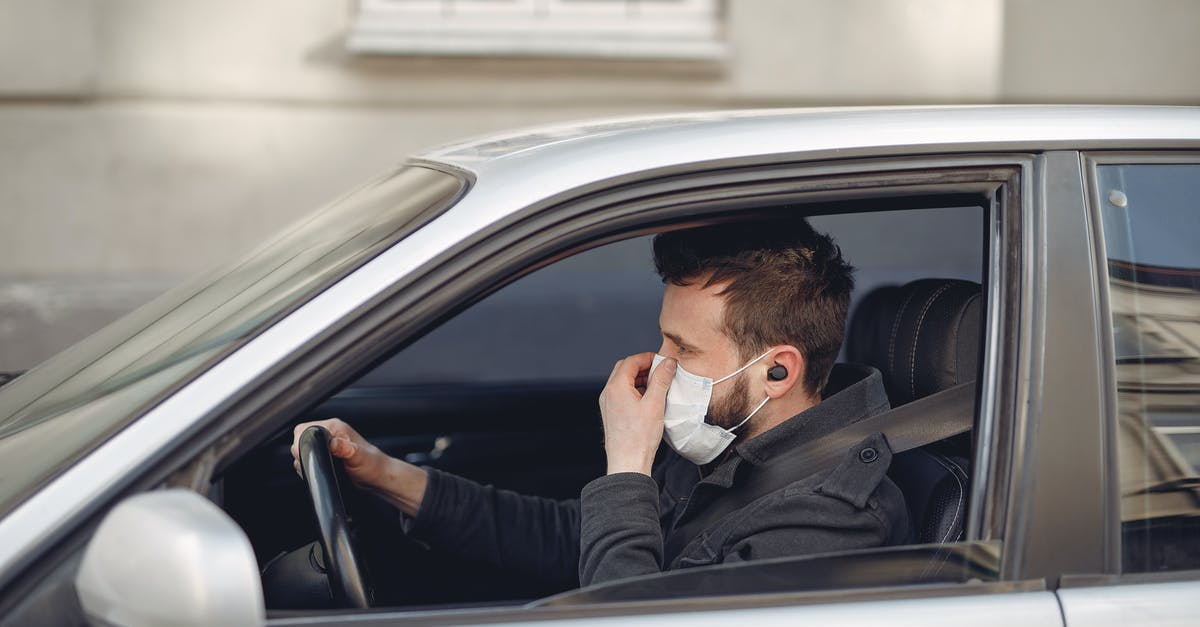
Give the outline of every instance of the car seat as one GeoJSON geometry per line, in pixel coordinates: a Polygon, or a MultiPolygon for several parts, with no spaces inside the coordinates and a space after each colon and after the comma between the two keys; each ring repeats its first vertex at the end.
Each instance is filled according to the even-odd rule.
{"type": "MultiPolygon", "coordinates": [[[[883,286],[867,294],[856,308],[848,329],[847,356],[852,361],[872,365],[880,370],[893,408],[976,378],[979,363],[981,314],[981,289],[978,283],[954,279],[920,279],[901,286],[883,286]]],[[[916,541],[923,544],[953,542],[963,538],[969,482],[970,433],[895,455],[889,474],[905,496],[916,541]]]]}

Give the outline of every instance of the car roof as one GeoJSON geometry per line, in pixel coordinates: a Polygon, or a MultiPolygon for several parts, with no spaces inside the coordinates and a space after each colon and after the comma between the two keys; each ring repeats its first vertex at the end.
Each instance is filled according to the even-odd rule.
{"type": "Polygon", "coordinates": [[[789,154],[795,161],[902,154],[929,154],[999,150],[1043,150],[1059,148],[1129,149],[1152,148],[1200,148],[1200,107],[1136,106],[1023,105],[1013,106],[889,107],[753,110],[617,118],[548,126],[484,137],[431,150],[417,159],[450,165],[481,178],[518,169],[579,181],[571,172],[587,172],[584,178],[594,181],[630,173],[688,164],[769,158],[774,161],[789,154]]]}
{"type": "Polygon", "coordinates": [[[468,193],[427,230],[447,230],[438,237],[470,233],[519,210],[627,180],[699,171],[710,168],[903,155],[932,155],[958,153],[1033,152],[1056,149],[1200,149],[1200,107],[1112,106],[998,106],[806,109],[713,112],[610,119],[544,127],[481,138],[435,149],[415,158],[412,162],[462,172],[472,181],[468,193]]]}

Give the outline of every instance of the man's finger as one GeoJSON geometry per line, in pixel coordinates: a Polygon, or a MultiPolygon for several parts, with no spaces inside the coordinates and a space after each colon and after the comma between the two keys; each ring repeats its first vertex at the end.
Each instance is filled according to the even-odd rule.
{"type": "Polygon", "coordinates": [[[333,456],[342,459],[347,459],[353,456],[357,450],[357,446],[347,438],[340,436],[336,436],[331,439],[330,444],[330,450],[333,456]]]}
{"type": "Polygon", "coordinates": [[[676,360],[668,358],[660,363],[654,371],[650,373],[645,392],[643,398],[655,403],[660,404],[665,403],[667,391],[675,375],[677,366],[676,360]]]}
{"type": "Polygon", "coordinates": [[[620,361],[615,369],[612,377],[610,377],[610,383],[614,380],[622,382],[632,387],[638,376],[642,373],[649,370],[654,358],[654,353],[640,353],[628,357],[620,361]]]}
{"type": "Polygon", "coordinates": [[[644,352],[629,356],[625,361],[633,363],[637,368],[637,372],[648,372],[652,365],[656,354],[652,352],[644,352]]]}

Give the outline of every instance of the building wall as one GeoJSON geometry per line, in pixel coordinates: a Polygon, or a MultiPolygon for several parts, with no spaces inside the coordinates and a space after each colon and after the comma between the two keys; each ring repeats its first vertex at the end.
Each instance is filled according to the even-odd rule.
{"type": "Polygon", "coordinates": [[[1171,0],[726,0],[724,22],[730,54],[719,62],[354,56],[342,47],[354,7],[351,0],[300,3],[293,0],[0,0],[0,343],[0,371],[28,367],[181,279],[248,250],[268,234],[426,146],[501,129],[579,118],[677,110],[841,104],[1051,102],[1200,103],[1200,1],[1171,0]]]}

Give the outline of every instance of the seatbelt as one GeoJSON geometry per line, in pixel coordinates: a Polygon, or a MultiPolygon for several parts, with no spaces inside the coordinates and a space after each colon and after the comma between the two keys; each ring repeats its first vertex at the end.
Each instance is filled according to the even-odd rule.
{"type": "Polygon", "coordinates": [[[752,466],[741,482],[718,497],[694,517],[670,532],[664,543],[664,564],[669,566],[691,541],[726,516],[758,499],[799,480],[835,466],[843,459],[849,449],[871,435],[880,433],[884,435],[893,454],[917,448],[969,431],[973,427],[975,382],[967,382],[858,421],[815,440],[805,443],[757,467],[752,466]]]}

